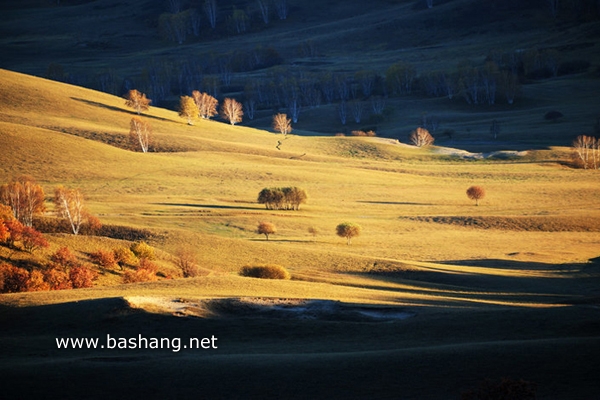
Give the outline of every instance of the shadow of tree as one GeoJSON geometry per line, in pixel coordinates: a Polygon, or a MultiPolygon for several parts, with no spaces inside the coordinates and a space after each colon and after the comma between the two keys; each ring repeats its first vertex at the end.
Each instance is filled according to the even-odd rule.
{"type": "MultiPolygon", "coordinates": [[[[125,113],[134,116],[138,116],[137,112],[128,110],[123,108],[117,107],[102,103],[85,99],[75,97],[71,97],[71,99],[90,105],[111,110],[125,113]]],[[[147,118],[163,121],[168,121],[172,122],[174,121],[164,118],[150,115],[146,114],[141,115],[147,118]]]]}
{"type": "Polygon", "coordinates": [[[153,203],[151,204],[158,205],[172,206],[181,207],[206,208],[220,209],[241,210],[264,210],[264,207],[258,207],[238,206],[218,205],[204,204],[182,203],[167,203],[161,202],[159,203],[153,203]]]}

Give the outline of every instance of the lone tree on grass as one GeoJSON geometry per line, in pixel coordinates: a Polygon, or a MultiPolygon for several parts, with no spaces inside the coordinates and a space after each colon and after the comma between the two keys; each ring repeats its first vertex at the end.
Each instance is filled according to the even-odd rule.
{"type": "Polygon", "coordinates": [[[197,118],[198,114],[198,108],[193,98],[189,96],[181,96],[180,99],[179,112],[179,116],[187,120],[188,125],[193,125],[193,120],[197,118]]]}
{"type": "Polygon", "coordinates": [[[348,222],[344,222],[337,225],[336,230],[337,235],[347,239],[347,245],[351,245],[351,239],[360,235],[362,229],[360,225],[354,223],[348,222]]]}
{"type": "Polygon", "coordinates": [[[280,113],[273,116],[273,128],[277,131],[284,135],[286,135],[292,131],[292,124],[291,126],[292,121],[287,116],[287,114],[280,113]]]}
{"type": "Polygon", "coordinates": [[[478,206],[478,202],[485,197],[485,190],[480,186],[472,186],[467,189],[466,193],[469,199],[474,200],[475,200],[476,204],[476,206],[478,206]]]}
{"type": "Polygon", "coordinates": [[[125,97],[127,100],[125,104],[127,106],[134,109],[138,115],[143,111],[148,111],[151,100],[146,98],[146,95],[142,93],[135,89],[132,89],[127,93],[125,97]]]}
{"type": "Polygon", "coordinates": [[[429,132],[428,130],[424,128],[419,127],[414,131],[413,131],[409,137],[411,143],[418,147],[422,147],[427,146],[433,144],[434,140],[433,136],[429,132]]]}
{"type": "Polygon", "coordinates": [[[135,149],[140,148],[144,154],[145,153],[148,152],[149,148],[152,138],[152,130],[149,124],[138,117],[133,117],[130,122],[130,132],[129,136],[131,145],[135,149]]]}
{"type": "Polygon", "coordinates": [[[228,121],[233,125],[242,121],[243,112],[243,108],[242,104],[234,99],[230,98],[225,98],[225,99],[221,108],[221,114],[224,119],[228,121]]]}
{"type": "Polygon", "coordinates": [[[266,238],[267,242],[269,239],[269,235],[272,234],[276,233],[276,229],[275,225],[269,222],[260,222],[257,229],[257,233],[260,234],[264,234],[266,238]]]}

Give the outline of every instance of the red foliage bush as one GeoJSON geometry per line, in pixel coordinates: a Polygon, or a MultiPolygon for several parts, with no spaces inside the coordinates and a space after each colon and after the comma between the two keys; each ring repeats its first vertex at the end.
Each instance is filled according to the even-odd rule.
{"type": "Polygon", "coordinates": [[[30,276],[29,272],[25,269],[14,266],[10,264],[0,264],[0,293],[13,293],[26,291],[28,287],[28,283],[30,276]]]}
{"type": "Polygon", "coordinates": [[[87,288],[93,286],[93,281],[97,279],[98,275],[96,272],[82,265],[72,267],[69,272],[69,278],[71,282],[73,288],[87,288]]]}
{"type": "Polygon", "coordinates": [[[45,271],[44,274],[44,278],[50,287],[50,290],[57,290],[72,289],[73,287],[72,283],[67,273],[56,268],[52,268],[45,271]]]}
{"type": "Polygon", "coordinates": [[[10,247],[14,246],[15,242],[22,240],[22,236],[24,225],[14,218],[13,220],[4,221],[4,225],[8,230],[9,235],[6,241],[10,247]]]}
{"type": "Polygon", "coordinates": [[[50,290],[50,285],[44,280],[44,276],[42,272],[38,270],[33,270],[29,275],[29,279],[27,283],[27,291],[45,291],[50,290]]]}
{"type": "Polygon", "coordinates": [[[89,256],[91,260],[104,268],[111,268],[115,266],[116,262],[115,257],[113,252],[99,249],[95,252],[90,254],[89,256]]]}
{"type": "Polygon", "coordinates": [[[60,247],[52,256],[51,254],[50,260],[55,264],[62,267],[66,268],[71,267],[77,265],[77,260],[75,256],[68,247],[60,247]]]}
{"type": "Polygon", "coordinates": [[[22,230],[21,239],[22,245],[24,249],[30,253],[37,249],[49,247],[49,244],[44,235],[35,229],[30,227],[25,226],[22,230]]]}
{"type": "Polygon", "coordinates": [[[158,279],[156,275],[158,271],[158,265],[145,258],[141,258],[139,264],[134,271],[128,271],[123,275],[123,279],[124,283],[129,283],[146,282],[155,281],[158,279]]]}
{"type": "Polygon", "coordinates": [[[3,243],[7,241],[9,237],[9,232],[7,227],[5,226],[4,221],[0,220],[0,243],[3,243]]]}

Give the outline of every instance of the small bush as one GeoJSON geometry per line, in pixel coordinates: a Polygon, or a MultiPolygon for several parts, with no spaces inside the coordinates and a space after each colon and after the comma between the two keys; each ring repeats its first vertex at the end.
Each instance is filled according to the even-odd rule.
{"type": "Polygon", "coordinates": [[[74,254],[71,252],[69,248],[65,246],[60,248],[52,255],[51,254],[50,260],[56,265],[64,268],[68,268],[73,266],[77,264],[77,260],[74,254]]]}
{"type": "Polygon", "coordinates": [[[351,135],[354,136],[371,137],[375,137],[376,135],[376,133],[372,130],[365,131],[361,130],[356,130],[351,132],[351,135]]]}
{"type": "Polygon", "coordinates": [[[177,253],[177,257],[175,261],[176,265],[181,271],[184,278],[195,277],[199,275],[199,270],[197,265],[197,261],[195,255],[191,250],[185,249],[180,249],[177,253]]]}
{"type": "Polygon", "coordinates": [[[242,267],[239,274],[242,276],[249,277],[265,279],[277,279],[288,280],[292,277],[288,270],[282,266],[274,264],[264,264],[266,265],[246,266],[242,267]]]}
{"type": "Polygon", "coordinates": [[[45,238],[42,233],[31,227],[25,226],[22,231],[22,235],[21,240],[23,248],[28,252],[31,253],[36,250],[41,248],[45,248],[49,247],[49,243],[45,238]]]}
{"type": "Polygon", "coordinates": [[[123,276],[123,283],[129,283],[148,282],[155,281],[159,278],[155,275],[158,271],[158,265],[157,265],[146,258],[141,258],[139,264],[134,271],[127,271],[123,276]]]}
{"type": "Polygon", "coordinates": [[[143,241],[137,242],[131,245],[130,249],[137,257],[141,259],[145,258],[146,259],[151,260],[155,259],[155,253],[153,248],[143,241]]]}
{"type": "Polygon", "coordinates": [[[120,247],[113,250],[113,253],[115,261],[120,267],[122,270],[126,266],[134,266],[138,261],[138,260],[134,253],[129,248],[125,247],[120,247]]]}
{"type": "Polygon", "coordinates": [[[152,274],[148,271],[143,269],[132,270],[128,271],[123,275],[123,282],[127,284],[131,283],[150,282],[155,281],[158,279],[156,275],[152,274]]]}
{"type": "Polygon", "coordinates": [[[69,272],[69,279],[71,282],[73,288],[88,288],[93,286],[93,281],[97,279],[98,275],[96,272],[86,267],[87,266],[80,265],[72,268],[69,272]]]}
{"type": "Polygon", "coordinates": [[[44,276],[42,272],[38,270],[33,270],[29,275],[29,279],[27,283],[27,291],[45,291],[50,290],[50,285],[44,280],[44,276]]]}
{"type": "Polygon", "coordinates": [[[17,267],[10,264],[0,264],[0,293],[13,293],[27,291],[30,275],[28,271],[22,268],[17,267]]]}
{"type": "Polygon", "coordinates": [[[48,270],[44,271],[44,279],[49,285],[51,290],[59,290],[72,289],[73,286],[68,274],[65,272],[56,268],[53,268],[48,270]]]}
{"type": "Polygon", "coordinates": [[[112,268],[116,265],[116,261],[113,252],[99,249],[95,252],[89,255],[91,261],[99,265],[104,268],[112,268]]]}
{"type": "Polygon", "coordinates": [[[158,272],[158,265],[152,262],[149,259],[145,258],[141,258],[139,262],[137,269],[139,269],[147,271],[150,273],[155,274],[158,272]]]}

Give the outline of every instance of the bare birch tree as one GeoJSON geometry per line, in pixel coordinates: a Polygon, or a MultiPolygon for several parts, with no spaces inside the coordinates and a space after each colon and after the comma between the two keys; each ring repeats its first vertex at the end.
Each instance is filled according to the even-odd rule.
{"type": "Polygon", "coordinates": [[[131,145],[135,148],[139,147],[142,151],[144,153],[148,152],[149,148],[152,138],[152,130],[149,124],[138,117],[133,117],[130,122],[130,132],[129,136],[131,145]]]}
{"type": "Polygon", "coordinates": [[[45,211],[44,200],[44,192],[41,186],[36,183],[34,179],[28,176],[23,176],[14,180],[7,184],[0,186],[0,204],[3,204],[11,208],[14,217],[27,227],[31,227],[33,223],[33,219],[34,215],[45,211]]]}
{"type": "Polygon", "coordinates": [[[214,116],[218,114],[217,108],[218,106],[218,100],[214,97],[207,93],[202,93],[196,90],[192,91],[192,96],[196,105],[198,109],[198,114],[201,118],[205,119],[209,119],[214,116]]]}
{"type": "Polygon", "coordinates": [[[273,128],[281,133],[281,134],[286,135],[292,131],[291,119],[288,118],[286,114],[280,113],[273,116],[273,128]]]}
{"type": "Polygon", "coordinates": [[[267,25],[269,24],[270,18],[270,1],[268,0],[257,0],[257,2],[263,22],[267,25]]]}
{"type": "Polygon", "coordinates": [[[423,128],[419,127],[414,131],[412,132],[409,138],[414,145],[418,147],[422,147],[427,146],[433,144],[434,139],[431,135],[428,130],[423,128]]]}
{"type": "Polygon", "coordinates": [[[573,141],[573,146],[577,158],[584,169],[600,169],[600,141],[594,137],[584,135],[580,135],[573,141]]]}
{"type": "Polygon", "coordinates": [[[216,0],[206,0],[204,3],[204,9],[210,24],[211,28],[214,29],[216,28],[217,12],[217,7],[216,0]]]}
{"type": "Polygon", "coordinates": [[[275,0],[275,6],[277,14],[280,20],[283,20],[288,19],[287,18],[289,11],[287,0],[275,0]]]}
{"type": "Polygon", "coordinates": [[[125,97],[127,100],[125,104],[127,106],[134,109],[138,115],[143,111],[148,111],[151,100],[146,98],[146,94],[142,93],[135,89],[131,89],[125,97]]]}
{"type": "Polygon", "coordinates": [[[74,236],[78,234],[86,216],[84,209],[84,197],[78,189],[67,189],[61,186],[55,189],[55,194],[54,199],[55,209],[58,215],[59,216],[66,219],[69,223],[74,236]]]}
{"type": "Polygon", "coordinates": [[[234,99],[230,98],[225,98],[225,99],[221,108],[221,114],[223,118],[230,122],[231,126],[242,121],[243,111],[243,105],[234,99]]]}

